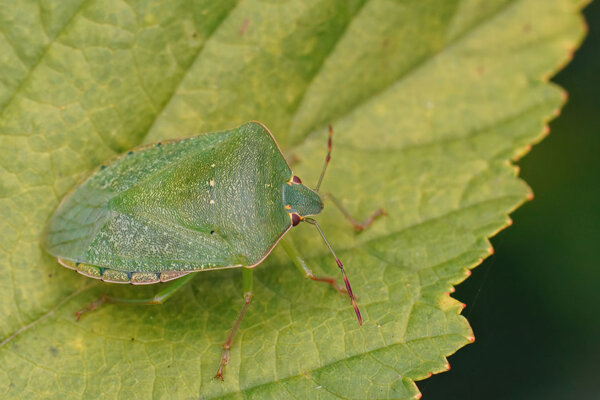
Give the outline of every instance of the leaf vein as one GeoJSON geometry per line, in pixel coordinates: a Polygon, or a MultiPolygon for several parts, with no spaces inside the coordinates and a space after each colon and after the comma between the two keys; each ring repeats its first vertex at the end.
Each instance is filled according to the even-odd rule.
{"type": "Polygon", "coordinates": [[[78,7],[74,12],[67,20],[58,32],[54,38],[50,38],[49,42],[40,55],[34,63],[30,68],[28,72],[21,82],[16,87],[11,95],[3,105],[0,105],[0,117],[3,115],[8,106],[16,97],[16,96],[30,79],[33,73],[37,68],[45,57],[52,46],[55,42],[56,38],[58,38],[72,22],[77,14],[82,11],[84,7],[90,0],[83,0],[78,7]]]}

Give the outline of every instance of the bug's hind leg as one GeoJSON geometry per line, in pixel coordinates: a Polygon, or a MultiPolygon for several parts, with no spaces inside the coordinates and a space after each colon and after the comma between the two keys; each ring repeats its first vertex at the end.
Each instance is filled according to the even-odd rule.
{"type": "Polygon", "coordinates": [[[244,304],[234,324],[226,342],[223,345],[223,352],[217,372],[214,378],[218,378],[222,381],[224,380],[223,375],[224,369],[229,360],[229,351],[232,345],[235,335],[248,308],[253,295],[253,269],[243,268],[243,282],[244,304]]]}
{"type": "Polygon", "coordinates": [[[346,219],[350,222],[353,227],[355,231],[359,232],[369,227],[375,220],[377,218],[388,214],[382,207],[376,210],[367,218],[362,222],[355,219],[343,206],[340,201],[336,198],[330,193],[326,193],[325,197],[331,200],[334,205],[340,210],[346,219]]]}
{"type": "Polygon", "coordinates": [[[80,319],[83,314],[93,311],[97,309],[106,303],[121,303],[126,304],[153,305],[162,304],[171,297],[190,281],[196,275],[192,273],[184,276],[171,282],[152,297],[148,298],[128,299],[130,298],[119,298],[111,296],[105,294],[85,307],[75,312],[75,317],[77,321],[80,319]]]}
{"type": "Polygon", "coordinates": [[[307,278],[316,281],[320,282],[324,282],[330,285],[333,289],[342,294],[346,296],[347,292],[345,286],[338,284],[336,278],[325,276],[315,276],[311,269],[308,266],[305,260],[301,257],[299,252],[295,246],[285,238],[281,240],[281,244],[284,249],[294,264],[303,275],[307,278]]]}

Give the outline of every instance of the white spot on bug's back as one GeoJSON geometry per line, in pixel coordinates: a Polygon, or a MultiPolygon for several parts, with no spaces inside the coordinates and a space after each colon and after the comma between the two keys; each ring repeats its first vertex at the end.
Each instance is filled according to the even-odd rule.
{"type": "Polygon", "coordinates": [[[215,166],[215,165],[213,162],[211,165],[211,168],[214,168],[215,166]]]}
{"type": "Polygon", "coordinates": [[[215,183],[213,179],[212,178],[209,182],[209,185],[212,187],[216,186],[215,185],[215,183]]]}
{"type": "Polygon", "coordinates": [[[209,204],[212,204],[210,205],[215,204],[215,202],[212,198],[209,202],[209,204]]]}

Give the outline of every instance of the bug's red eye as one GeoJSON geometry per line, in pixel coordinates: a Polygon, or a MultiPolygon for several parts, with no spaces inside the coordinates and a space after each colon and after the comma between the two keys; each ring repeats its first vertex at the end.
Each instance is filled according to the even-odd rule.
{"type": "Polygon", "coordinates": [[[301,218],[299,214],[295,213],[291,213],[290,215],[291,215],[292,226],[295,226],[299,224],[302,218],[301,218]]]}
{"type": "Polygon", "coordinates": [[[292,178],[292,182],[296,184],[301,184],[302,182],[300,178],[296,176],[293,176],[292,178]]]}

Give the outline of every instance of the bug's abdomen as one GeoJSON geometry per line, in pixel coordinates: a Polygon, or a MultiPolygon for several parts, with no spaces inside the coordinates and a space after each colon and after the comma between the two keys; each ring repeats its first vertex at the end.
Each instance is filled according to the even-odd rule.
{"type": "Polygon", "coordinates": [[[160,282],[167,282],[181,277],[192,272],[169,271],[157,272],[127,272],[119,271],[107,268],[98,267],[93,265],[68,261],[58,258],[59,263],[67,268],[75,270],[81,274],[88,277],[101,280],[110,283],[120,283],[138,285],[154,284],[160,282]]]}

